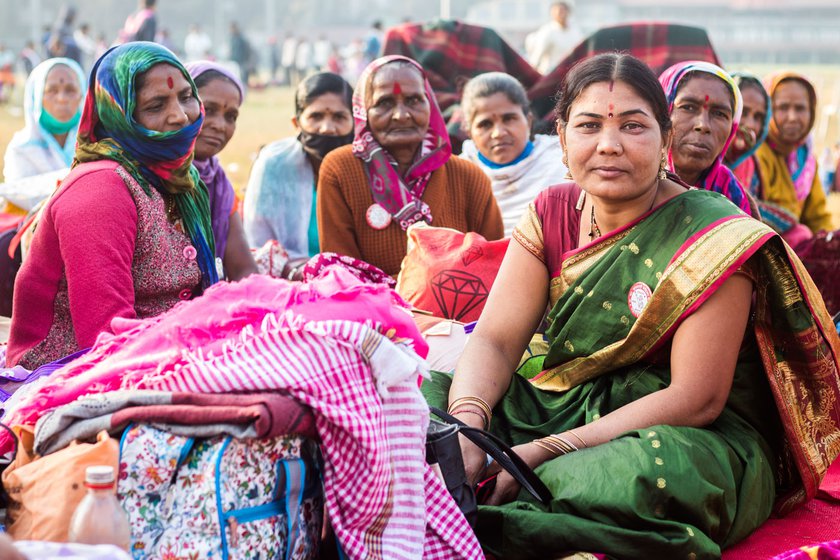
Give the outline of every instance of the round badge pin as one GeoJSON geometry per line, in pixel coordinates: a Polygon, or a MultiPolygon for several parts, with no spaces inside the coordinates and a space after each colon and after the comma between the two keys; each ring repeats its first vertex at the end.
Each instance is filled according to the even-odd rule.
{"type": "Polygon", "coordinates": [[[368,224],[374,229],[379,230],[383,230],[389,226],[392,220],[392,216],[387,210],[377,203],[373,203],[366,211],[366,219],[368,224]]]}
{"type": "Polygon", "coordinates": [[[628,293],[628,306],[632,315],[637,318],[639,317],[650,301],[652,294],[651,288],[642,282],[638,282],[632,285],[628,293]]]}

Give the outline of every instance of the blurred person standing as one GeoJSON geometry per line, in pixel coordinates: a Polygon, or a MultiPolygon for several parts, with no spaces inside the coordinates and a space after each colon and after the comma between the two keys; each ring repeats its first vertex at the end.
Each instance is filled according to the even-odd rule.
{"type": "Polygon", "coordinates": [[[305,79],[312,68],[313,64],[313,47],[311,43],[305,39],[302,39],[297,47],[295,61],[295,86],[305,79]]]}
{"type": "Polygon", "coordinates": [[[291,86],[295,70],[296,53],[298,45],[298,39],[291,34],[288,33],[282,45],[281,52],[280,63],[284,73],[284,83],[291,86]]]}
{"type": "Polygon", "coordinates": [[[314,44],[313,53],[313,65],[316,71],[323,71],[327,70],[328,61],[333,49],[332,43],[322,34],[314,44]]]}
{"type": "Polygon", "coordinates": [[[71,59],[80,64],[82,61],[82,53],[74,38],[73,24],[76,14],[75,8],[71,6],[63,6],[59,12],[59,15],[47,41],[46,47],[50,57],[62,57],[71,59]]]}
{"type": "Polygon", "coordinates": [[[269,84],[273,85],[277,85],[277,73],[280,66],[280,54],[278,48],[276,36],[273,35],[268,38],[267,45],[269,72],[269,84]]]}
{"type": "Polygon", "coordinates": [[[382,30],[383,26],[381,21],[378,20],[373,22],[371,31],[365,39],[364,48],[364,65],[366,66],[371,62],[379,57],[382,46],[382,30]]]}
{"type": "Polygon", "coordinates": [[[560,0],[552,2],[550,10],[551,20],[529,35],[526,39],[527,60],[542,74],[547,74],[551,72],[567,53],[581,41],[583,37],[578,28],[571,25],[568,19],[574,6],[574,0],[560,0]]]}
{"type": "Polygon", "coordinates": [[[230,59],[237,63],[239,67],[240,78],[243,85],[247,89],[250,74],[254,71],[254,56],[251,45],[240,29],[237,22],[232,22],[230,26],[230,59]]]}
{"type": "Polygon", "coordinates": [[[19,57],[25,73],[28,76],[32,71],[43,59],[36,49],[34,42],[30,40],[26,42],[24,47],[19,54],[19,57]]]}
{"type": "Polygon", "coordinates": [[[139,0],[139,10],[129,16],[126,20],[123,28],[119,34],[118,42],[122,43],[134,41],[147,41],[154,42],[156,38],[157,27],[156,6],[156,0],[139,0]]]}
{"type": "Polygon", "coordinates": [[[96,48],[96,42],[90,33],[90,27],[88,23],[82,23],[75,31],[73,35],[76,44],[80,50],[81,54],[81,59],[80,64],[86,71],[90,69],[95,60],[96,48]]]}
{"type": "Polygon", "coordinates": [[[184,49],[185,57],[187,62],[209,59],[211,58],[212,42],[211,38],[201,28],[199,24],[191,24],[187,35],[184,42],[184,49]]]}

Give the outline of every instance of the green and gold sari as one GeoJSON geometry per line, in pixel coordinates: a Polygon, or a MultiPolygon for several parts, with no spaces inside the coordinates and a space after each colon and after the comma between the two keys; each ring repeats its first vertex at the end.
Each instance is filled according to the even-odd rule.
{"type": "MultiPolygon", "coordinates": [[[[500,507],[482,507],[476,532],[488,552],[501,558],[552,558],[565,551],[592,551],[618,558],[718,558],[722,549],[744,538],[766,520],[773,509],[782,514],[813,497],[827,468],[840,451],[840,382],[837,359],[840,342],[820,297],[798,259],[769,227],[736,211],[727,200],[711,192],[692,190],[672,199],[639,220],[563,257],[561,272],[551,280],[547,352],[524,363],[494,411],[492,431],[514,445],[583,425],[669,385],[669,343],[677,327],[738,269],[756,281],[753,313],[738,361],[731,393],[721,417],[705,428],[658,426],[628,432],[610,442],[548,461],[535,470],[552,492],[554,500],[547,508],[520,494],[518,501],[500,507]]],[[[525,218],[513,236],[531,251],[553,239],[537,220],[525,218]]],[[[431,405],[446,405],[450,377],[437,373],[422,389],[431,405]]]]}

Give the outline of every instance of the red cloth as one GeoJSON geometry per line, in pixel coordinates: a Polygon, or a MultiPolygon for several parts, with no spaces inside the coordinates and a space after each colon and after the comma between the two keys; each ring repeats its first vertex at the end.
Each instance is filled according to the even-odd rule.
{"type": "Polygon", "coordinates": [[[167,423],[189,425],[230,424],[254,424],[257,438],[276,437],[287,434],[295,434],[314,439],[318,438],[315,426],[315,421],[310,409],[290,397],[271,392],[250,394],[208,394],[173,392],[171,404],[129,407],[114,413],[111,419],[112,426],[120,426],[129,423],[167,423]]]}
{"type": "Polygon", "coordinates": [[[818,543],[840,539],[840,463],[838,459],[828,471],[820,487],[817,497],[783,518],[771,518],[748,538],[723,553],[722,560],[749,560],[770,558],[789,550],[818,543]]]}

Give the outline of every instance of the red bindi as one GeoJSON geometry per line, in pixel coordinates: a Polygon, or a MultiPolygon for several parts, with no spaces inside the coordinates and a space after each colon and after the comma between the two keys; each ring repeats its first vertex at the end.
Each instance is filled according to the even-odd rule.
{"type": "Polygon", "coordinates": [[[167,84],[170,90],[174,88],[174,82],[172,77],[170,76],[168,77],[167,78],[167,84]]]}
{"type": "Polygon", "coordinates": [[[705,96],[704,105],[704,109],[708,109],[709,100],[709,96],[707,95],[705,96]]]}
{"type": "Polygon", "coordinates": [[[610,103],[608,107],[609,111],[608,116],[609,118],[613,118],[613,112],[612,112],[614,107],[613,104],[610,103]]]}
{"type": "Polygon", "coordinates": [[[393,88],[393,94],[396,95],[400,95],[402,92],[401,86],[400,86],[399,82],[395,82],[393,88]]]}

